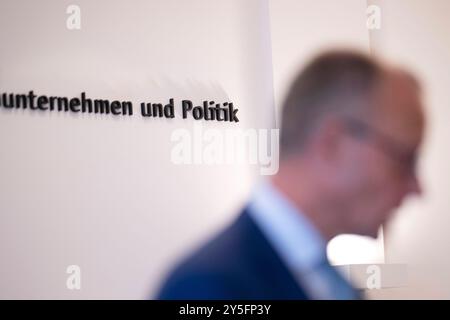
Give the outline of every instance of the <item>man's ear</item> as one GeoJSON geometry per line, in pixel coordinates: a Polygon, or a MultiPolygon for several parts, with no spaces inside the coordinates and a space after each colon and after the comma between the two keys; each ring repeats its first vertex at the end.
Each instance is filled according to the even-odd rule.
{"type": "Polygon", "coordinates": [[[342,150],[344,139],[346,135],[344,123],[338,117],[334,116],[330,116],[323,119],[317,130],[316,135],[315,143],[317,150],[318,154],[323,161],[331,163],[337,161],[339,157],[342,150]]]}

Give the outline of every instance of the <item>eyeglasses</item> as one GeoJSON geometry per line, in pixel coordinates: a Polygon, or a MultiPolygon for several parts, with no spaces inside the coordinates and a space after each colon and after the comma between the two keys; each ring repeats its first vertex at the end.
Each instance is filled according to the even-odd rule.
{"type": "Polygon", "coordinates": [[[353,136],[361,138],[370,138],[374,142],[376,146],[400,166],[404,170],[403,173],[410,175],[415,175],[417,160],[417,154],[416,150],[411,151],[411,149],[400,143],[393,138],[364,122],[353,117],[345,116],[344,119],[346,126],[349,131],[353,136]]]}

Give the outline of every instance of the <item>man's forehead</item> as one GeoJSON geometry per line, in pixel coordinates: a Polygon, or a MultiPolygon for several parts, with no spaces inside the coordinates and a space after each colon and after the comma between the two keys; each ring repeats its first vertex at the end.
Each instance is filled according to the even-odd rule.
{"type": "Polygon", "coordinates": [[[382,110],[391,114],[398,113],[405,113],[404,116],[408,114],[422,114],[423,108],[422,106],[420,86],[413,76],[406,72],[401,70],[394,69],[392,70],[387,70],[380,84],[378,92],[382,105],[387,110],[382,110]]]}
{"type": "Polygon", "coordinates": [[[377,101],[375,108],[375,117],[381,126],[390,133],[396,136],[400,139],[413,142],[421,139],[422,137],[425,123],[423,105],[422,105],[420,88],[418,83],[412,76],[405,72],[400,70],[389,70],[381,83],[377,101]]]}

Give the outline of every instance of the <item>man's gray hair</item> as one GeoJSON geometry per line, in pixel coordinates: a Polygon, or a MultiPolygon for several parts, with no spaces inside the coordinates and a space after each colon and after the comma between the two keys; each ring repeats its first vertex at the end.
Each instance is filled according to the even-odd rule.
{"type": "Polygon", "coordinates": [[[294,80],[289,90],[283,105],[281,135],[281,155],[301,150],[313,132],[325,115],[333,113],[356,113],[369,111],[371,96],[384,73],[384,68],[375,60],[361,53],[350,51],[329,51],[313,59],[294,80]]]}

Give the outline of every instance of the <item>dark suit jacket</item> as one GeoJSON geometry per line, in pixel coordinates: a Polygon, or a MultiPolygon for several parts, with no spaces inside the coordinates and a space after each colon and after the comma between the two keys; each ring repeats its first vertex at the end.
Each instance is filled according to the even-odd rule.
{"type": "Polygon", "coordinates": [[[172,271],[160,290],[157,299],[274,299],[307,299],[306,295],[281,260],[246,210],[245,209],[233,223],[213,239],[190,256],[172,271]]]}

